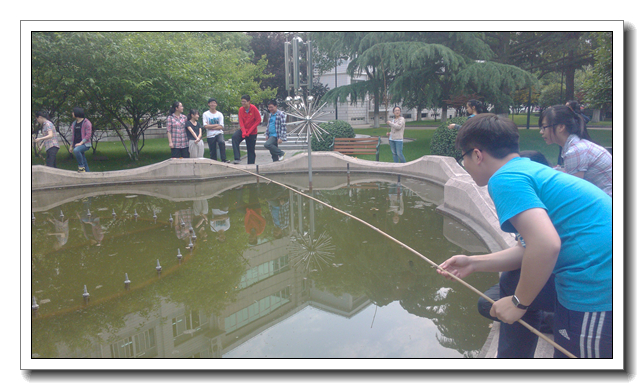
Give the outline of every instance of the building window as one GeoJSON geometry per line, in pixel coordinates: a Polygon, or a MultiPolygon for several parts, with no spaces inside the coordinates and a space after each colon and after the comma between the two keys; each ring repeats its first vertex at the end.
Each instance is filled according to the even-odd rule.
{"type": "Polygon", "coordinates": [[[126,338],[120,340],[110,345],[112,358],[130,358],[143,356],[148,351],[156,347],[155,330],[152,328],[147,330],[126,338]]]}
{"type": "Polygon", "coordinates": [[[290,302],[290,288],[288,286],[282,290],[259,300],[252,304],[225,318],[224,320],[226,333],[232,332],[248,324],[269,314],[284,305],[290,302]]]}

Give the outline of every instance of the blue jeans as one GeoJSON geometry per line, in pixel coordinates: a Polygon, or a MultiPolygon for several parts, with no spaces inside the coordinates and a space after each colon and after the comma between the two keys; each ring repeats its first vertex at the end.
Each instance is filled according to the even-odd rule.
{"type": "MultiPolygon", "coordinates": [[[[498,358],[533,358],[538,340],[538,336],[534,334],[524,326],[518,322],[510,325],[501,321],[500,326],[498,353],[498,358]]],[[[557,300],[554,282],[554,275],[551,275],[546,284],[531,304],[529,308],[521,319],[536,329],[540,329],[541,324],[543,317],[543,312],[554,312],[557,300]]],[[[500,298],[513,295],[518,284],[520,276],[520,269],[515,271],[503,272],[500,278],[499,284],[500,290],[499,294],[500,298]]],[[[555,323],[557,314],[555,311],[555,323]]]]}
{"type": "Polygon", "coordinates": [[[399,162],[404,163],[406,162],[406,160],[402,152],[403,146],[403,141],[401,140],[391,140],[390,138],[389,143],[390,147],[393,157],[394,164],[399,162]]]}
{"type": "Polygon", "coordinates": [[[86,172],[89,172],[89,169],[87,160],[85,156],[85,152],[89,150],[90,148],[84,144],[79,146],[78,146],[73,149],[73,153],[77,160],[79,168],[80,167],[84,167],[86,172]]]}

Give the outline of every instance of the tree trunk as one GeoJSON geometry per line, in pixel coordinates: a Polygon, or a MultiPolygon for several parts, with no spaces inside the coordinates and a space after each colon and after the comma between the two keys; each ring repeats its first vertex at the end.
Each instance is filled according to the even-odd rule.
{"type": "Polygon", "coordinates": [[[375,107],[374,108],[374,128],[376,128],[380,127],[379,122],[379,107],[380,103],[377,92],[375,95],[374,93],[374,99],[373,99],[375,107]]]}
{"type": "Polygon", "coordinates": [[[575,70],[573,66],[570,66],[565,69],[565,101],[575,100],[574,95],[574,78],[575,70]]]}
{"type": "Polygon", "coordinates": [[[601,110],[599,109],[593,109],[593,112],[591,122],[599,122],[601,119],[601,110]]]}
{"type": "Polygon", "coordinates": [[[444,122],[447,120],[447,112],[448,108],[446,104],[443,104],[441,108],[441,121],[444,122]]]}
{"type": "Polygon", "coordinates": [[[422,120],[422,116],[421,112],[423,108],[422,106],[418,106],[417,109],[417,114],[416,121],[420,121],[422,120]]]}

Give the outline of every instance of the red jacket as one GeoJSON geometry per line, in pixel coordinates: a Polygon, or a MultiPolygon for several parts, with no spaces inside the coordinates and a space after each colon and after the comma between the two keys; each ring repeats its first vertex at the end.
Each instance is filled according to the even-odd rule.
{"type": "Polygon", "coordinates": [[[261,116],[257,108],[252,104],[250,104],[249,112],[247,114],[244,106],[240,107],[238,115],[240,127],[242,132],[242,138],[246,138],[250,135],[257,134],[257,127],[261,121],[261,116]]]}

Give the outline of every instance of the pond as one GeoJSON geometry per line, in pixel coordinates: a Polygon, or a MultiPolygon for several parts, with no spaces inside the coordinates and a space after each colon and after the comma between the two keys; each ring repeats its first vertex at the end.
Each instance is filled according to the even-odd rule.
{"type": "MultiPolygon", "coordinates": [[[[50,201],[61,194],[54,191],[33,195],[32,254],[32,293],[39,308],[32,315],[32,358],[448,358],[475,357],[487,338],[490,322],[477,313],[477,297],[467,288],[438,276],[429,264],[365,225],[276,184],[247,182],[215,192],[204,191],[193,199],[147,195],[142,184],[86,196],[80,190],[67,201],[50,201]]],[[[312,190],[311,195],[368,222],[438,263],[455,254],[489,253],[487,247],[463,225],[436,211],[443,188],[434,184],[411,178],[361,179],[357,175],[351,183],[312,190]]],[[[499,280],[496,274],[470,276],[467,282],[483,292],[499,280]]]]}

